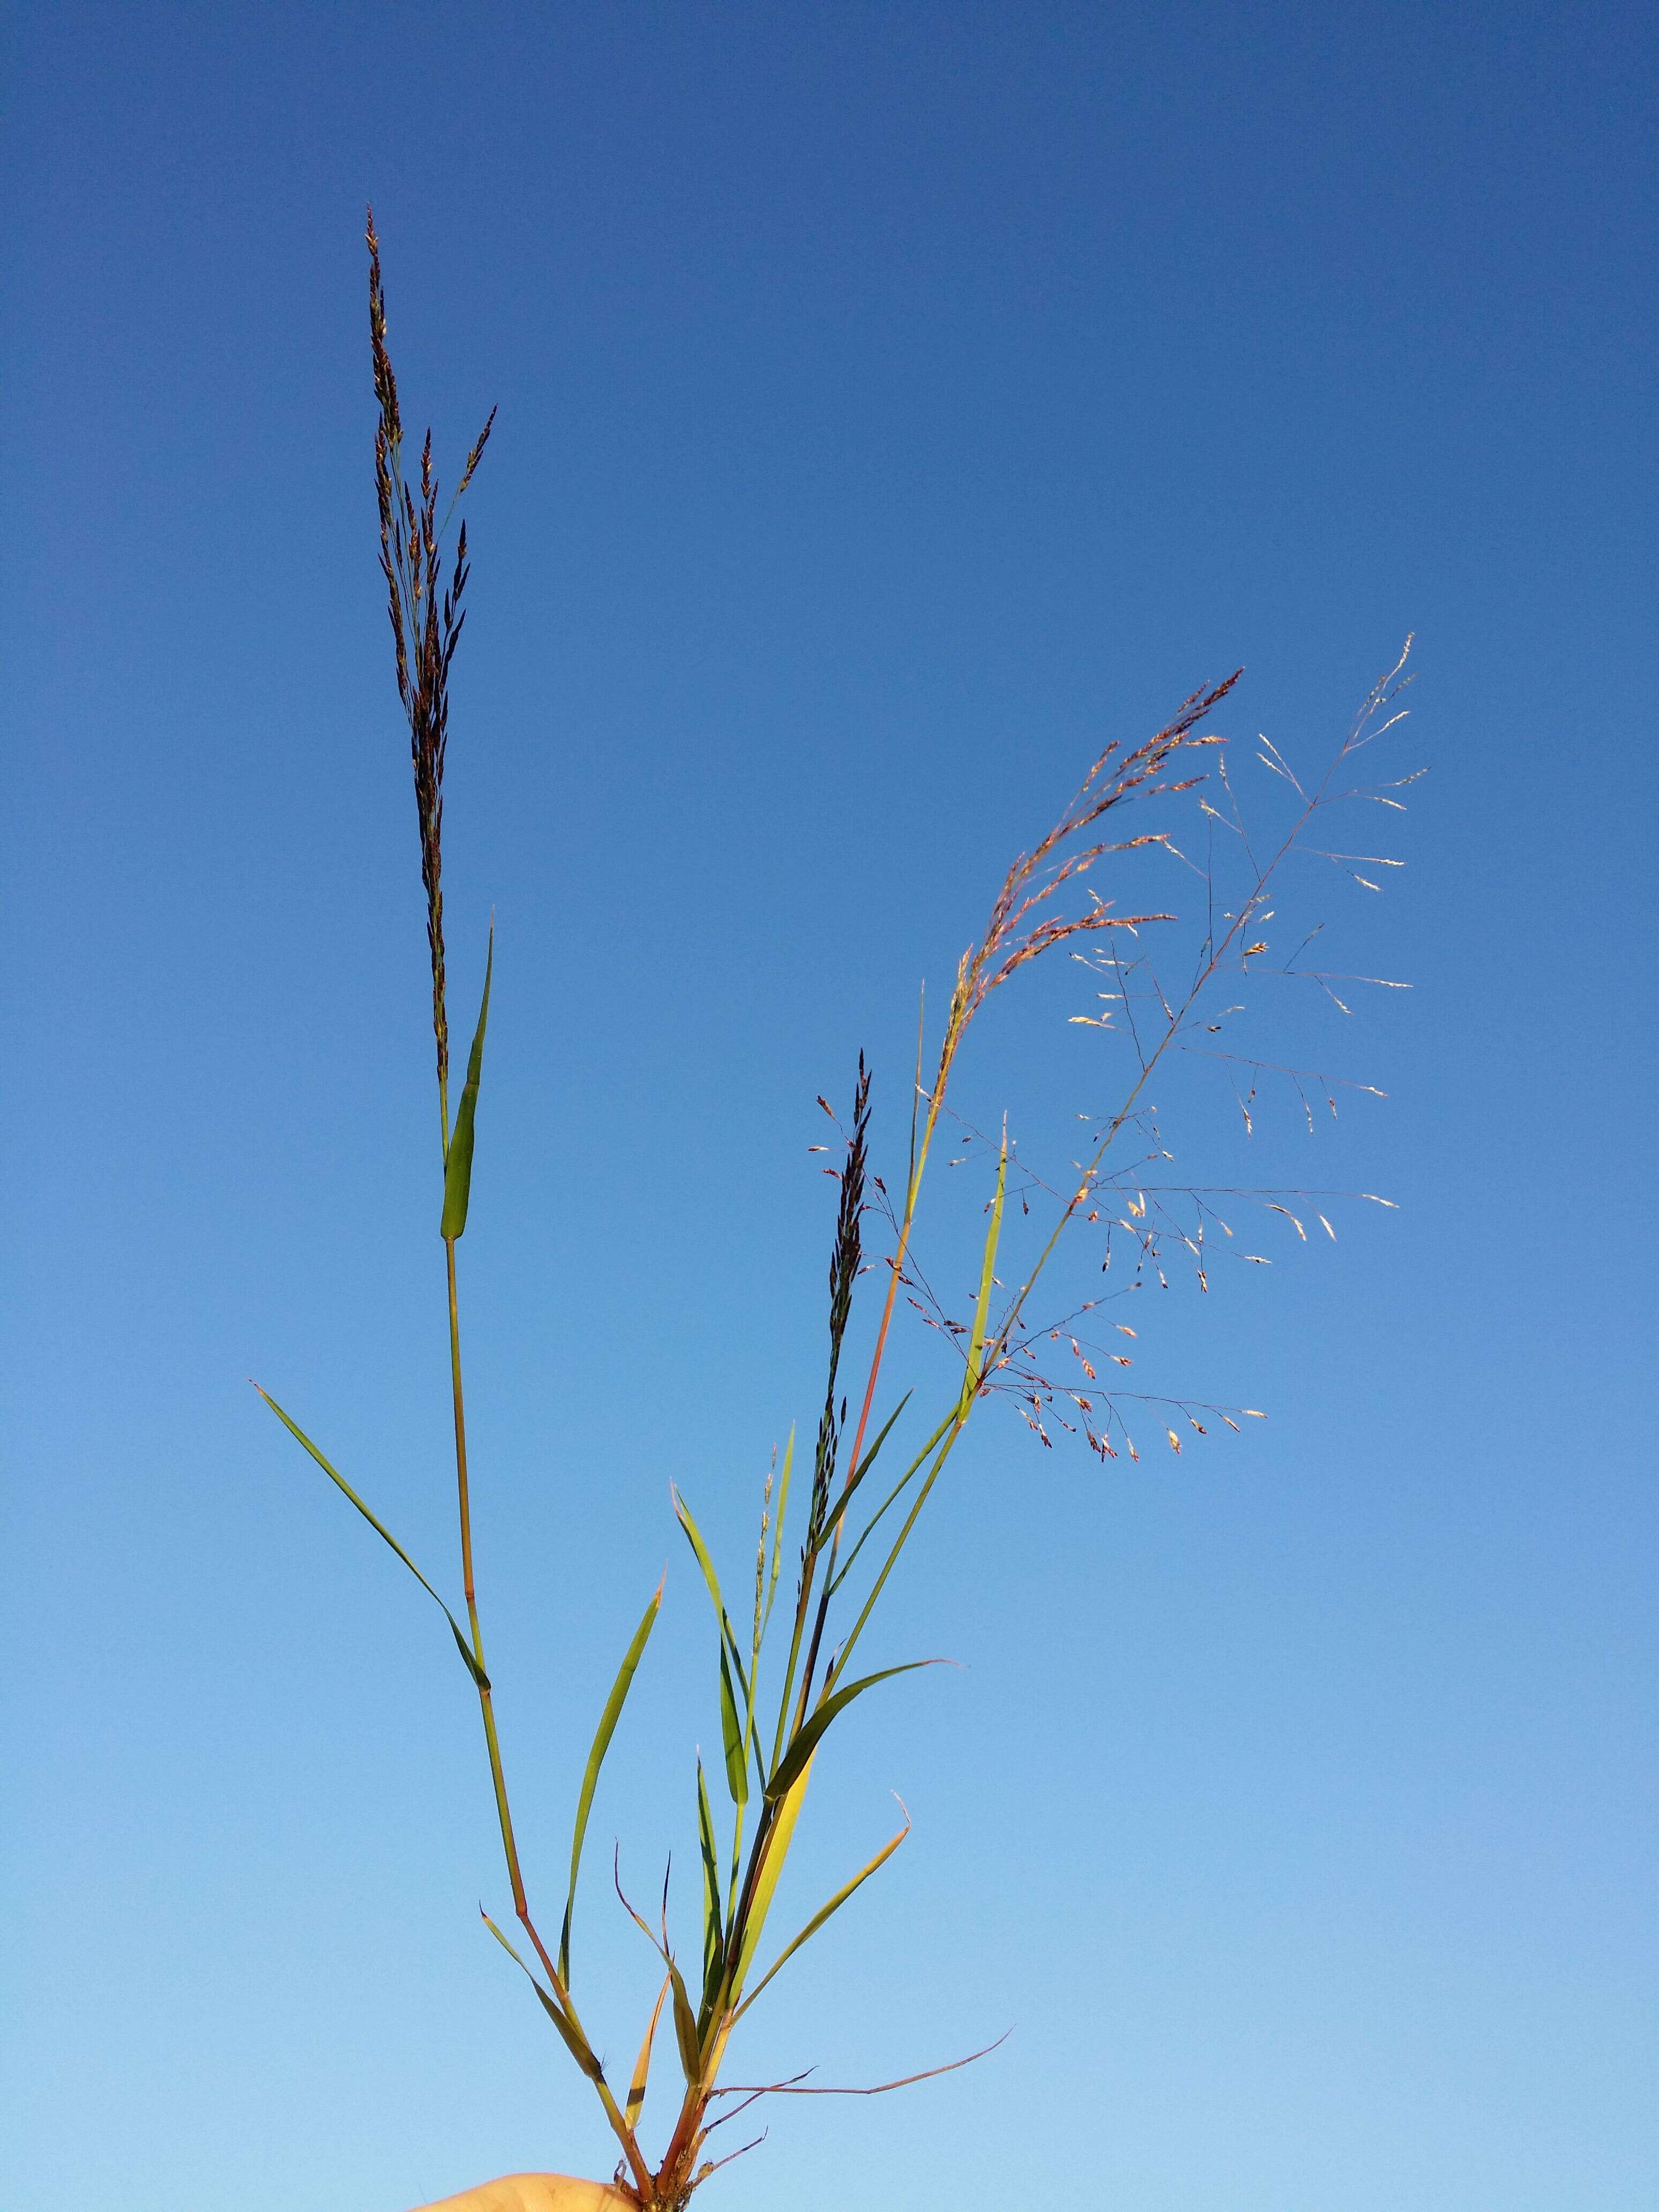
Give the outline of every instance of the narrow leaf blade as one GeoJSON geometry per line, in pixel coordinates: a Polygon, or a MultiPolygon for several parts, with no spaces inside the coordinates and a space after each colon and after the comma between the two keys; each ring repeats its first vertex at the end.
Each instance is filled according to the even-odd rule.
{"type": "Polygon", "coordinates": [[[907,1391],[879,1431],[851,1476],[848,1486],[849,1490],[856,1487],[863,1480],[876,1460],[888,1436],[908,1405],[913,1392],[907,1391]]]}
{"type": "Polygon", "coordinates": [[[603,2067],[579,2029],[543,1986],[532,1971],[487,1912],[481,1915],[492,1935],[526,1974],[543,2007],[581,2069],[594,2081],[604,2080],[603,2067]]]}
{"type": "Polygon", "coordinates": [[[708,1551],[688,1506],[678,1489],[671,1486],[672,1498],[676,1516],[690,1546],[702,1574],[724,1635],[729,1633],[729,1625],[717,1574],[708,1551]]]}
{"type": "Polygon", "coordinates": [[[732,1665],[746,1702],[748,1692],[747,1677],[723,1598],[717,1574],[704,1540],[682,1495],[671,1485],[671,1494],[676,1515],[702,1573],[720,1626],[723,1648],[729,1652],[732,1665]]]}
{"type": "Polygon", "coordinates": [[[762,1632],[769,1618],[780,1575],[782,1542],[794,1453],[795,1431],[792,1424],[786,1446],[778,1493],[766,1604],[762,1632]]]}
{"type": "Polygon", "coordinates": [[[848,1684],[817,1705],[797,1731],[768,1784],[765,1796],[773,1802],[784,1796],[811,1760],[824,1733],[846,1706],[877,1683],[904,1673],[942,1662],[937,1660],[923,1660],[886,1668],[848,1684]]]}
{"type": "Polygon", "coordinates": [[[704,1948],[703,2008],[708,2007],[724,1967],[724,1945],[720,1905],[720,1882],[717,1847],[702,1761],[697,1761],[698,1827],[703,1875],[704,1913],[704,1948]]]}
{"type": "Polygon", "coordinates": [[[441,1220],[441,1235],[447,1241],[460,1237],[466,1226],[474,1148],[476,1115],[493,971],[493,923],[492,920],[481,1009],[469,1060],[468,1071],[447,1158],[444,1200],[441,1220]]]}
{"type": "Polygon", "coordinates": [[[734,2003],[741,1994],[744,1978],[753,1959],[793,1838],[793,1834],[810,1779],[812,1761],[810,1753],[804,1765],[782,1796],[768,1838],[765,1854],[757,1875],[743,1932],[736,1971],[732,1978],[730,2001],[734,2003]]]}
{"type": "Polygon", "coordinates": [[[983,1254],[981,1273],[961,1399],[964,1419],[980,1388],[994,1267],[1005,1202],[1007,1144],[1005,1128],[999,1159],[996,1187],[983,1254]]]}
{"type": "Polygon", "coordinates": [[[281,1406],[257,1382],[252,1386],[273,1413],[404,1564],[444,1613],[464,1662],[479,1688],[486,1690],[490,1686],[487,1674],[478,1662],[453,1613],[400,1543],[281,1406]]]}
{"type": "Polygon", "coordinates": [[[696,2087],[701,2070],[701,2057],[696,2023],[683,1978],[677,1966],[671,1960],[669,1972],[676,2035],[682,2068],[688,2087],[696,2087]]]}
{"type": "Polygon", "coordinates": [[[587,1761],[580,1795],[571,1849],[569,1886],[560,1947],[560,1976],[568,1986],[570,1929],[586,1829],[599,1773],[634,1678],[660,1608],[664,1586],[659,1583],[630,1642],[601,1716],[587,1761]]]}
{"type": "Polygon", "coordinates": [[[762,1979],[747,1996],[734,2017],[740,2017],[789,1959],[815,1935],[853,1894],[892,1856],[910,1832],[911,1823],[907,1812],[903,1826],[876,1855],[820,1909],[779,1955],[762,1979]]]}
{"type": "Polygon", "coordinates": [[[666,1977],[656,2001],[636,2062],[624,2107],[624,2118],[630,2129],[637,2124],[645,2098],[655,2036],[664,2002],[669,1993],[670,1981],[666,1977]]]}
{"type": "Polygon", "coordinates": [[[749,1790],[744,1729],[738,1716],[726,1645],[722,1644],[720,1657],[720,1685],[722,1740],[728,1788],[735,1805],[741,1807],[747,1803],[749,1790]]]}

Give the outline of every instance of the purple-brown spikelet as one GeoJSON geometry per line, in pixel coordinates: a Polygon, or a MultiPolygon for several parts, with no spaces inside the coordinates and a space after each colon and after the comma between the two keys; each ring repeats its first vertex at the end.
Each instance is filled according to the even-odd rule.
{"type": "MultiPolygon", "coordinates": [[[[433,1021],[438,1073],[447,1129],[448,1055],[441,875],[443,780],[447,734],[449,674],[465,620],[462,599],[469,572],[465,524],[461,525],[449,588],[440,596],[441,550],[444,527],[438,520],[439,489],[428,428],[422,445],[419,506],[403,478],[401,462],[403,429],[397,385],[386,342],[386,319],[378,239],[370,209],[366,234],[370,257],[369,313],[373,375],[379,414],[375,439],[375,473],[382,571],[386,581],[398,693],[409,725],[433,985],[433,1021]]],[[[494,409],[469,454],[448,513],[468,487],[489,436],[496,414],[494,409]]]]}
{"type": "Polygon", "coordinates": [[[830,1307],[830,1359],[825,1399],[817,1441],[807,1547],[822,1534],[836,1468],[841,1425],[836,1401],[837,1377],[842,1348],[850,1316],[854,1285],[862,1266],[862,1224],[868,1154],[870,1073],[860,1053],[854,1095],[852,1130],[847,1142],[845,1165],[839,1172],[840,1200],[829,1273],[830,1307]]]}

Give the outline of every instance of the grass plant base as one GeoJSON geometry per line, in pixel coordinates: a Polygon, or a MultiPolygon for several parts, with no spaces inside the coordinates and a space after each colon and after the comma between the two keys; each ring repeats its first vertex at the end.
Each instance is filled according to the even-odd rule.
{"type": "Polygon", "coordinates": [[[635,2212],[625,2197],[606,2184],[552,2173],[522,2173],[503,2177],[420,2209],[418,2212],[635,2212]]]}

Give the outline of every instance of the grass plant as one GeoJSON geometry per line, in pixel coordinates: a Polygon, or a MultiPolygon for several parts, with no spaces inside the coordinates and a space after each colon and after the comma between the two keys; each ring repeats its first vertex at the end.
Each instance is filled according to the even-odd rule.
{"type": "MultiPolygon", "coordinates": [[[[763,1486],[752,1570],[724,1582],[689,1502],[675,1487],[671,1503],[712,1610],[720,1759],[712,1777],[696,1759],[693,1792],[701,1893],[698,1943],[684,1957],[672,1937],[667,1889],[653,1915],[616,1893],[657,1959],[661,1984],[627,2080],[608,2072],[572,1986],[572,1924],[596,1786],[664,1599],[660,1584],[634,1627],[595,1731],[576,1802],[563,1903],[545,1923],[532,1912],[514,1820],[475,1583],[456,1255],[465,1231],[493,969],[493,924],[464,1084],[452,1115],[442,882],[442,829],[450,675],[463,629],[470,561],[464,520],[448,556],[448,528],[489,444],[492,412],[443,505],[428,434],[411,464],[390,355],[378,243],[371,215],[368,233],[379,532],[399,697],[408,725],[425,902],[440,1128],[438,1227],[444,1255],[461,1589],[459,1614],[294,1417],[263,1390],[273,1413],[441,1607],[476,1692],[515,1928],[484,1917],[599,2101],[618,2150],[613,2190],[639,2212],[678,2212],[710,2174],[751,2146],[717,2147],[714,2131],[771,2094],[879,2094],[970,2063],[982,2052],[856,2092],[793,2080],[724,2080],[732,2034],[787,1965],[901,1848],[909,1820],[780,1945],[771,1916],[821,1751],[840,1718],[870,1691],[937,1661],[910,1657],[855,1671],[870,1627],[968,1425],[990,1401],[1010,1401],[1045,1447],[1059,1427],[1108,1461],[1140,1455],[1129,1425],[1152,1422],[1172,1449],[1215,1421],[1234,1430],[1253,1411],[1129,1391],[1131,1325],[1093,1342],[1088,1315],[1181,1258],[1206,1290],[1212,1247],[1237,1245],[1219,1190],[1171,1183],[1148,1086],[1176,1054],[1202,1054],[1232,1082],[1249,1127],[1258,1090],[1273,1074],[1293,1088],[1309,1117],[1324,1079],[1231,1051],[1227,1035],[1245,991],[1268,974],[1306,981],[1340,1006],[1340,977],[1304,962],[1316,932],[1286,961],[1266,937],[1291,860],[1311,854],[1374,890],[1385,860],[1315,844],[1316,824],[1340,799],[1400,806],[1398,787],[1357,784],[1356,757],[1397,722],[1406,654],[1372,690],[1320,778],[1305,783],[1265,738],[1255,751],[1286,802],[1285,818],[1265,841],[1245,821],[1212,720],[1239,676],[1195,691],[1165,726],[1136,745],[1107,744],[1048,834],[1015,859],[957,968],[940,1020],[920,1019],[902,1169],[890,1184],[872,1165],[872,1076],[860,1056],[844,1121],[835,1115],[837,1202],[828,1273],[827,1376],[810,1458],[797,1475],[793,1433],[763,1486]],[[958,1110],[958,1067],[970,1031],[1003,988],[1062,954],[1084,964],[1099,1010],[1072,1019],[1109,1032],[1121,1091],[1060,1177],[1031,1170],[1005,1126],[988,1138],[958,1110]],[[917,1247],[922,1201],[942,1142],[985,1163],[976,1280],[959,1311],[936,1288],[917,1247]],[[1179,926],[1162,898],[1122,911],[1102,884],[1152,860],[1193,890],[1200,913],[1172,958],[1148,949],[1179,926]],[[890,1387],[896,1321],[920,1318],[947,1349],[948,1376],[932,1403],[890,1387]],[[1061,1248],[1092,1236],[1115,1285],[1059,1315],[1036,1313],[1061,1248]],[[671,2042],[679,2075],[648,2149],[642,2114],[659,2042],[671,2042]],[[873,1331],[849,1389],[849,1331],[860,1279],[870,1273],[878,1293],[873,1331]]],[[[1311,1193],[1233,1191],[1307,1233],[1305,1215],[1335,1233],[1311,1193]]]]}

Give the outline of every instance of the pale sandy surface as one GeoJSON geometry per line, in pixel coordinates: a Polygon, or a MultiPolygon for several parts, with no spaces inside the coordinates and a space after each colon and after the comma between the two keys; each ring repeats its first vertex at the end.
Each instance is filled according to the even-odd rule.
{"type": "Polygon", "coordinates": [[[421,2209],[421,2212],[633,2212],[624,2197],[606,2185],[560,2175],[525,2173],[504,2177],[421,2209]]]}

